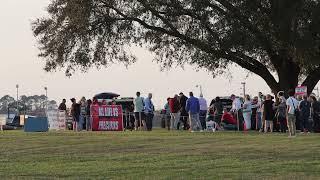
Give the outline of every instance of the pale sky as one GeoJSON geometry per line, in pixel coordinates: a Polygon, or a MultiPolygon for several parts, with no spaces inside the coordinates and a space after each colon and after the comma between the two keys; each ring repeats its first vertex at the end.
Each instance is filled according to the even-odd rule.
{"type": "Polygon", "coordinates": [[[233,93],[238,94],[242,93],[241,86],[241,82],[245,81],[247,84],[247,93],[255,95],[260,91],[266,93],[270,93],[270,89],[262,79],[254,75],[246,78],[247,72],[239,68],[234,68],[231,73],[234,77],[229,80],[226,76],[213,79],[211,75],[204,70],[196,72],[194,67],[186,66],[184,70],[180,68],[173,68],[169,71],[163,72],[160,71],[160,65],[152,61],[153,55],[144,49],[134,49],[134,54],[138,57],[138,62],[127,69],[120,65],[114,65],[108,68],[103,68],[99,71],[93,69],[84,74],[78,72],[70,78],[65,77],[64,72],[47,73],[43,69],[45,61],[37,57],[38,52],[37,44],[31,30],[31,21],[41,16],[45,15],[45,9],[50,0],[1,0],[0,13],[0,20],[1,24],[0,33],[0,96],[8,94],[14,97],[16,96],[16,84],[20,85],[19,94],[33,95],[46,93],[43,87],[48,86],[48,97],[59,102],[63,98],[70,99],[72,96],[78,99],[83,96],[90,98],[95,94],[102,92],[115,92],[124,97],[134,97],[136,91],[141,91],[144,96],[150,92],[154,94],[154,102],[157,108],[161,108],[165,102],[167,97],[172,96],[182,91],[186,94],[190,91],[194,91],[195,95],[199,96],[199,88],[194,87],[198,84],[202,85],[205,98],[209,101],[216,96],[228,96],[233,93]]]}

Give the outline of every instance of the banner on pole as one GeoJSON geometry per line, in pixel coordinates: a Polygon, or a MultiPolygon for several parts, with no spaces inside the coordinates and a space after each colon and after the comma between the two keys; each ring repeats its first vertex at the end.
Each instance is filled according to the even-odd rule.
{"type": "Polygon", "coordinates": [[[122,131],[124,130],[123,123],[123,111],[121,106],[117,105],[100,105],[102,106],[96,105],[92,105],[91,108],[92,128],[93,131],[122,131]]]}
{"type": "Polygon", "coordinates": [[[297,86],[295,89],[295,94],[297,95],[301,95],[302,96],[307,95],[307,86],[297,86]]]}
{"type": "Polygon", "coordinates": [[[50,131],[51,130],[65,130],[66,128],[66,113],[65,111],[53,110],[49,110],[48,112],[47,110],[47,114],[49,126],[50,131]]]}

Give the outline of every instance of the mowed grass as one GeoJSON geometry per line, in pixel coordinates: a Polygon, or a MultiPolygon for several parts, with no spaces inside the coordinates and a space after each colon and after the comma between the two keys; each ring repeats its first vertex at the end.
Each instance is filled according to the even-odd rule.
{"type": "Polygon", "coordinates": [[[60,132],[38,133],[25,133],[21,131],[7,131],[0,133],[0,179],[65,179],[187,179],[320,179],[320,136],[316,134],[306,135],[300,135],[293,140],[282,134],[262,134],[251,132],[246,134],[234,132],[200,133],[178,132],[169,132],[165,130],[156,130],[152,132],[60,132]]]}

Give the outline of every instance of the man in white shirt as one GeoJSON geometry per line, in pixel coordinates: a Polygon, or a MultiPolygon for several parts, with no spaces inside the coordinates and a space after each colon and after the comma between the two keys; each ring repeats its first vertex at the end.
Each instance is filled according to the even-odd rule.
{"type": "Polygon", "coordinates": [[[287,115],[288,125],[289,137],[295,137],[296,131],[296,117],[295,112],[298,108],[299,102],[294,98],[295,92],[292,90],[291,89],[288,93],[290,97],[288,98],[286,102],[287,106],[287,115]]]}
{"type": "Polygon", "coordinates": [[[200,94],[200,97],[198,98],[200,107],[200,110],[199,117],[202,128],[202,130],[205,130],[206,128],[206,119],[208,108],[207,102],[205,98],[204,99],[203,94],[200,94]]]}
{"type": "Polygon", "coordinates": [[[231,99],[233,102],[232,103],[232,107],[231,111],[234,112],[235,112],[241,109],[241,104],[242,104],[239,98],[238,98],[233,94],[231,95],[231,99]]]}
{"type": "Polygon", "coordinates": [[[238,126],[238,130],[242,130],[243,128],[243,119],[241,107],[242,105],[240,98],[236,97],[236,95],[232,94],[230,98],[231,98],[232,102],[232,106],[231,110],[230,110],[233,116],[236,117],[238,126]]]}
{"type": "Polygon", "coordinates": [[[237,121],[238,130],[242,130],[243,128],[243,118],[241,108],[242,108],[242,104],[240,98],[236,97],[233,93],[231,96],[232,104],[232,106],[231,111],[234,117],[236,117],[237,121]]]}

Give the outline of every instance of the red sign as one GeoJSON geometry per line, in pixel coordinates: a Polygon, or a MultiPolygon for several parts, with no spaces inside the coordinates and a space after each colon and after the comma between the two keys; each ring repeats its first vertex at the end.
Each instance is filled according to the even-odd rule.
{"type": "Polygon", "coordinates": [[[123,114],[122,107],[118,105],[100,105],[102,106],[96,105],[92,105],[91,108],[92,126],[92,130],[95,131],[123,131],[123,114]]]}

